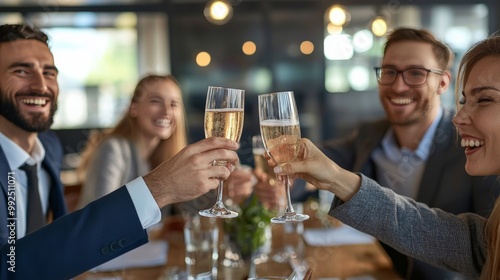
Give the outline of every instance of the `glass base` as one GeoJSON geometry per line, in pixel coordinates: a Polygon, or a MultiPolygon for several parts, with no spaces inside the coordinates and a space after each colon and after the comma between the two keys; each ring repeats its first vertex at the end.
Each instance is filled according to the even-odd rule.
{"type": "Polygon", "coordinates": [[[309,219],[309,215],[292,212],[293,213],[285,213],[282,215],[278,217],[273,217],[271,220],[272,223],[282,223],[297,222],[301,222],[306,220],[309,219]]]}
{"type": "Polygon", "coordinates": [[[205,217],[222,218],[234,218],[238,217],[239,214],[236,212],[229,210],[225,208],[219,208],[221,209],[213,208],[209,208],[211,209],[200,210],[199,213],[200,215],[205,217]]]}
{"type": "Polygon", "coordinates": [[[271,257],[274,262],[279,263],[283,263],[288,262],[290,254],[283,248],[281,250],[277,252],[271,257]]]}

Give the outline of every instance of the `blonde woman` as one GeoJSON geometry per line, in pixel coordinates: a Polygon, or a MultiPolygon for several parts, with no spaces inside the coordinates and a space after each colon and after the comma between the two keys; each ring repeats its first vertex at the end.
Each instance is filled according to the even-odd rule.
{"type": "MultiPolygon", "coordinates": [[[[107,194],[135,178],[143,175],[174,155],[187,145],[187,134],[184,109],[181,90],[177,80],[171,75],[148,75],[139,81],[134,91],[128,110],[116,126],[102,135],[96,133],[90,138],[89,143],[82,155],[82,163],[79,168],[79,172],[81,179],[84,183],[79,202],[79,209],[90,202],[107,194]]],[[[247,197],[253,190],[252,175],[242,169],[235,169],[225,183],[229,185],[237,185],[231,196],[238,203],[247,197]]],[[[178,204],[181,209],[188,208],[196,212],[214,203],[217,192],[213,191],[192,201],[178,204]]],[[[171,211],[166,207],[165,212],[171,211]]],[[[225,192],[228,192],[228,188],[224,188],[225,192]]]]}
{"type": "MultiPolygon", "coordinates": [[[[500,198],[496,201],[493,211],[488,219],[472,213],[454,215],[435,208],[431,208],[406,197],[398,195],[391,190],[380,186],[374,181],[360,174],[353,173],[343,169],[326,157],[311,141],[303,139],[299,155],[300,160],[274,169],[279,174],[292,174],[305,179],[317,187],[335,193],[336,197],[329,213],[345,223],[374,236],[405,254],[435,265],[460,272],[473,279],[490,280],[500,280],[500,198]]],[[[460,101],[459,110],[453,121],[462,139],[461,145],[465,150],[467,160],[465,170],[472,176],[500,175],[500,74],[500,35],[482,41],[470,49],[461,61],[457,83],[457,96],[460,101]]]]}
{"type": "Polygon", "coordinates": [[[177,81],[172,75],[147,75],[139,81],[134,91],[129,108],[117,125],[113,128],[101,135],[97,134],[89,139],[88,145],[82,155],[82,163],[79,168],[80,175],[84,183],[78,207],[82,207],[90,202],[109,193],[135,178],[143,175],[174,155],[187,145],[185,114],[181,90],[177,81]]]}

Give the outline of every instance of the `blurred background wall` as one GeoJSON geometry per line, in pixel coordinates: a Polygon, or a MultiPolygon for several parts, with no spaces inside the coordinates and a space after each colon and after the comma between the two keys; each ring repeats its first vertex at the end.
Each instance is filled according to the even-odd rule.
{"type": "MultiPolygon", "coordinates": [[[[343,136],[361,121],[378,118],[384,114],[379,103],[373,67],[379,65],[385,35],[388,30],[402,26],[428,29],[451,47],[455,54],[454,71],[463,53],[475,42],[490,35],[500,28],[499,16],[500,5],[499,1],[431,0],[414,1],[382,0],[327,1],[322,0],[40,0],[3,0],[0,4],[0,23],[26,22],[40,27],[49,34],[59,73],[60,88],[59,107],[53,127],[61,137],[66,155],[66,168],[71,169],[78,163],[78,154],[83,147],[90,130],[113,126],[126,107],[138,79],[149,72],[172,73],[181,83],[186,107],[191,142],[204,138],[203,119],[206,89],[210,85],[242,88],[246,90],[245,124],[240,152],[242,163],[252,162],[250,137],[259,133],[257,102],[257,94],[282,90],[294,90],[298,102],[303,136],[318,142],[329,138],[343,136]],[[213,4],[217,13],[210,15],[209,7],[213,4]]],[[[453,86],[442,96],[444,106],[454,108],[453,86]]]]}

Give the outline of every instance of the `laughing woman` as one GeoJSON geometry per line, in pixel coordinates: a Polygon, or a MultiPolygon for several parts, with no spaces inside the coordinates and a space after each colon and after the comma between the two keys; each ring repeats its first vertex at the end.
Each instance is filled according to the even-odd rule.
{"type": "MultiPolygon", "coordinates": [[[[147,173],[163,162],[176,154],[187,145],[187,134],[185,118],[185,111],[180,87],[176,79],[171,75],[148,75],[139,81],[134,91],[128,110],[116,126],[102,135],[96,133],[89,139],[88,144],[82,154],[82,161],[78,169],[80,180],[84,183],[80,197],[78,208],[82,208],[87,204],[113,191],[128,182],[147,173]]],[[[239,185],[234,190],[232,197],[235,201],[241,201],[249,195],[253,189],[252,176],[237,168],[224,183],[239,185]]],[[[181,212],[184,208],[196,211],[207,208],[215,202],[216,192],[212,191],[201,197],[190,202],[181,203],[176,205],[176,210],[181,212]]],[[[167,214],[171,211],[170,207],[166,207],[163,212],[167,214]]]]}
{"type": "MultiPolygon", "coordinates": [[[[329,213],[345,223],[374,236],[405,254],[438,266],[460,272],[474,279],[491,280],[500,280],[500,198],[496,203],[488,220],[473,213],[454,215],[435,208],[430,208],[413,200],[396,194],[389,189],[380,186],[374,181],[360,174],[352,173],[341,168],[329,159],[307,139],[302,139],[299,160],[274,169],[279,174],[293,174],[306,180],[317,187],[335,193],[336,197],[329,213]]],[[[500,74],[500,36],[495,36],[480,42],[469,50],[461,61],[457,83],[457,96],[460,100],[459,110],[453,121],[462,139],[461,144],[464,148],[467,159],[465,170],[472,176],[500,175],[500,74]]]]}
{"type": "Polygon", "coordinates": [[[79,168],[80,177],[84,183],[79,203],[79,209],[92,201],[109,193],[135,178],[143,175],[174,155],[187,145],[184,109],[181,90],[177,81],[172,75],[148,75],[140,80],[135,89],[128,110],[116,126],[98,137],[91,137],[82,155],[82,162],[79,168]]]}

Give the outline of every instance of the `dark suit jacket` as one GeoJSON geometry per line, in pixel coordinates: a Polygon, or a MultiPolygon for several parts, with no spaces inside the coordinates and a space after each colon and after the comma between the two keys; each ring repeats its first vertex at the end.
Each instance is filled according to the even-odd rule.
{"type": "Polygon", "coordinates": [[[9,243],[0,248],[0,279],[10,279],[25,280],[37,279],[66,280],[76,276],[98,265],[103,263],[148,242],[146,231],[142,227],[133,203],[126,188],[122,187],[117,190],[91,203],[84,208],[66,215],[37,231],[17,240],[14,248],[9,243]],[[9,260],[14,260],[15,272],[10,272],[12,265],[9,260]]]}
{"type": "MultiPolygon", "coordinates": [[[[42,163],[43,168],[47,171],[53,183],[51,187],[49,198],[49,206],[54,220],[66,214],[67,210],[64,198],[63,187],[60,178],[60,170],[63,152],[62,151],[61,144],[55,133],[48,131],[49,132],[40,133],[39,138],[46,152],[45,157],[42,163]]],[[[7,223],[8,187],[8,174],[11,170],[8,164],[3,148],[0,145],[0,186],[1,190],[0,203],[0,222],[0,246],[6,243],[8,238],[9,230],[5,225],[7,223]]]]}
{"type": "MultiPolygon", "coordinates": [[[[495,177],[473,177],[468,175],[464,168],[466,160],[463,149],[459,146],[458,135],[451,121],[453,116],[451,112],[445,111],[434,136],[430,154],[425,167],[418,194],[417,201],[423,202],[431,207],[436,207],[455,214],[467,212],[473,212],[485,216],[489,215],[500,190],[500,186],[495,177]]],[[[343,168],[356,172],[360,172],[376,180],[376,168],[371,157],[373,150],[379,146],[389,126],[386,120],[364,124],[349,137],[345,139],[326,142],[323,148],[325,153],[333,160],[343,168]]],[[[384,246],[392,260],[397,271],[407,279],[466,279],[459,275],[436,268],[403,255],[388,246],[384,246]]]]}

